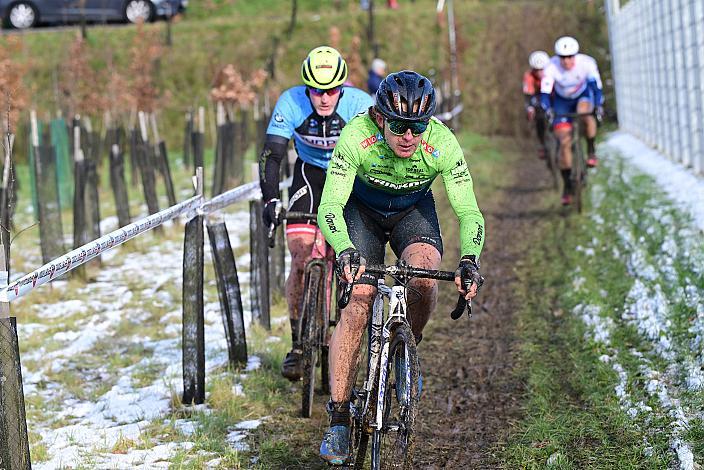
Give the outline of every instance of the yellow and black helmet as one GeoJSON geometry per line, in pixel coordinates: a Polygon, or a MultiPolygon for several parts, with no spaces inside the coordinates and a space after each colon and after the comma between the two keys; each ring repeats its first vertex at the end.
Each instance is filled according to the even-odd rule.
{"type": "Polygon", "coordinates": [[[338,51],[333,48],[326,46],[321,46],[312,50],[303,62],[301,68],[301,77],[304,84],[313,88],[326,89],[334,88],[343,85],[347,78],[347,64],[338,51]]]}

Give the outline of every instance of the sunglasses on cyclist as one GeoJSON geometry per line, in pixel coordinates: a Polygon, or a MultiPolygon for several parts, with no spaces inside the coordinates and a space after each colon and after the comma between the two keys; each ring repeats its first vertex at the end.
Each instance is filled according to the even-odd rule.
{"type": "Polygon", "coordinates": [[[571,59],[575,57],[575,55],[571,55],[567,56],[560,56],[558,57],[562,60],[563,59],[571,59]]]}
{"type": "Polygon", "coordinates": [[[323,89],[312,87],[308,87],[309,93],[315,96],[319,97],[323,95],[323,94],[327,94],[329,96],[334,96],[341,92],[342,86],[332,88],[328,89],[323,89]]]}
{"type": "Polygon", "coordinates": [[[410,129],[413,136],[417,137],[423,133],[427,128],[430,121],[410,122],[399,120],[393,120],[387,119],[386,121],[389,129],[392,134],[399,136],[403,136],[410,129]]]}

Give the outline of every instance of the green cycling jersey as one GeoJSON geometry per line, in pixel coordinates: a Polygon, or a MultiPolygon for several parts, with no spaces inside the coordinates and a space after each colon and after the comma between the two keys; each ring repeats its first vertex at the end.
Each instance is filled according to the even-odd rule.
{"type": "Polygon", "coordinates": [[[318,224],[326,239],[338,254],[344,250],[353,247],[343,215],[344,207],[353,191],[356,198],[368,207],[384,216],[389,216],[403,211],[411,207],[430,192],[430,186],[437,175],[442,175],[449,202],[459,221],[461,255],[480,255],[484,240],[484,220],[475,198],[472,179],[462,150],[454,134],[439,120],[432,118],[416,151],[408,158],[397,157],[385,141],[379,128],[368,112],[352,119],[344,128],[337,143],[331,159],[318,212],[318,224]]]}

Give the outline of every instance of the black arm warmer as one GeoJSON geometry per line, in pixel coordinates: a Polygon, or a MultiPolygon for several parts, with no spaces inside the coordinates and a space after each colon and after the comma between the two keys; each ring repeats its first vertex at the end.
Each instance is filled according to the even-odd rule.
{"type": "Polygon", "coordinates": [[[263,150],[260,155],[259,163],[260,185],[262,192],[263,200],[266,201],[279,197],[280,165],[287,155],[288,143],[288,139],[278,136],[267,134],[263,150]]]}

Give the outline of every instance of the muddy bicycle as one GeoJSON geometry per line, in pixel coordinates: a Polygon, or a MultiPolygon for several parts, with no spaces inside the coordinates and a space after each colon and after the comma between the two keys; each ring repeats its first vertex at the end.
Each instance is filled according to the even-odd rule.
{"type": "MultiPolygon", "coordinates": [[[[362,382],[356,381],[352,393],[350,407],[352,417],[350,458],[346,466],[358,470],[363,469],[371,437],[371,466],[373,470],[411,468],[415,430],[415,419],[418,412],[420,393],[420,370],[415,339],[406,315],[408,283],[412,278],[425,278],[455,282],[455,272],[420,269],[399,262],[395,265],[366,266],[365,271],[382,277],[378,281],[378,290],[373,305],[369,325],[360,352],[360,362],[366,358],[365,375],[362,382]],[[391,288],[385,284],[384,276],[391,276],[396,282],[391,288]]],[[[451,315],[454,320],[460,318],[466,310],[471,318],[471,302],[459,296],[457,305],[451,315]]],[[[344,308],[350,297],[352,284],[347,284],[341,292],[339,307],[344,308]]],[[[471,280],[462,280],[466,290],[471,286],[471,280]]],[[[480,276],[479,285],[484,281],[480,276]]]]}
{"type": "MultiPolygon", "coordinates": [[[[338,318],[338,310],[332,301],[333,297],[334,259],[334,252],[316,225],[315,230],[315,239],[311,251],[310,260],[306,263],[304,271],[304,287],[300,321],[298,322],[299,336],[301,342],[303,363],[301,413],[302,417],[309,418],[312,413],[316,384],[317,368],[320,368],[320,376],[321,393],[329,395],[329,366],[328,362],[329,344],[329,328],[335,326],[336,321],[330,317],[332,313],[338,318]]],[[[291,219],[307,219],[316,220],[317,214],[311,213],[278,210],[279,216],[282,220],[291,219]]],[[[274,245],[276,227],[272,225],[268,234],[270,248],[274,245]]]]}
{"type": "MultiPolygon", "coordinates": [[[[593,112],[588,113],[568,113],[555,115],[555,117],[567,117],[572,119],[571,126],[572,135],[571,140],[572,153],[571,174],[573,193],[575,200],[575,206],[579,214],[583,208],[583,190],[587,183],[587,168],[583,138],[583,134],[581,118],[587,116],[594,116],[593,112]]],[[[559,155],[559,142],[558,140],[557,151],[559,155]]]]}
{"type": "Polygon", "coordinates": [[[543,114],[542,119],[544,119],[546,128],[544,139],[544,143],[546,151],[545,159],[546,161],[546,166],[550,174],[554,190],[559,190],[560,175],[559,162],[559,143],[551,129],[551,123],[547,116],[543,114]]]}

